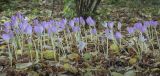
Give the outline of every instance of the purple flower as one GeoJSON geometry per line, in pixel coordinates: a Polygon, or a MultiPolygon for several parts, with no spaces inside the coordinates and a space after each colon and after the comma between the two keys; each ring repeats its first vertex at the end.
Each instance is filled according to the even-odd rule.
{"type": "Polygon", "coordinates": [[[51,35],[53,33],[57,33],[58,32],[58,28],[56,26],[52,26],[52,27],[48,29],[48,34],[51,35]]]}
{"type": "Polygon", "coordinates": [[[118,30],[121,30],[122,25],[121,22],[118,22],[118,30]]]}
{"type": "Polygon", "coordinates": [[[53,33],[57,33],[58,30],[56,26],[52,26],[51,29],[53,33]]]}
{"type": "Polygon", "coordinates": [[[11,32],[12,30],[5,28],[4,27],[4,31],[7,33],[11,32]]]}
{"type": "Polygon", "coordinates": [[[34,32],[38,34],[42,34],[42,33],[44,30],[45,29],[41,26],[34,26],[34,32]]]}
{"type": "Polygon", "coordinates": [[[105,35],[107,38],[112,40],[113,38],[113,30],[106,29],[105,31],[105,35]]]}
{"type": "Polygon", "coordinates": [[[143,24],[145,27],[149,27],[150,26],[150,22],[148,21],[144,21],[143,24]]]}
{"type": "Polygon", "coordinates": [[[77,17],[73,19],[75,23],[79,23],[80,21],[81,20],[77,17]]]}
{"type": "Polygon", "coordinates": [[[147,31],[147,27],[145,26],[141,26],[143,27],[139,30],[143,33],[147,31]]]}
{"type": "Polygon", "coordinates": [[[85,23],[85,19],[84,21],[83,17],[80,17],[80,22],[84,27],[85,23]]]}
{"type": "Polygon", "coordinates": [[[25,32],[24,31],[28,25],[29,25],[27,21],[26,20],[22,22],[19,24],[19,29],[21,32],[25,32]]]}
{"type": "Polygon", "coordinates": [[[65,24],[62,22],[56,22],[56,25],[63,30],[64,28],[65,30],[65,24]]]}
{"type": "Polygon", "coordinates": [[[25,30],[25,33],[31,35],[32,35],[32,26],[28,25],[25,30]]]}
{"type": "Polygon", "coordinates": [[[74,20],[70,20],[72,21],[69,21],[69,25],[70,27],[74,27],[74,20]]]}
{"type": "Polygon", "coordinates": [[[12,16],[11,19],[11,26],[13,26],[17,24],[18,22],[17,21],[17,17],[16,16],[12,16]]]}
{"type": "Polygon", "coordinates": [[[133,34],[135,31],[136,30],[132,27],[127,27],[127,30],[129,34],[133,34]]]}
{"type": "Polygon", "coordinates": [[[67,24],[67,19],[65,18],[66,19],[62,19],[61,22],[64,26],[65,25],[67,24]]]}
{"type": "Polygon", "coordinates": [[[122,34],[120,32],[116,32],[115,35],[116,40],[117,39],[121,39],[122,38],[122,34]]]}
{"type": "Polygon", "coordinates": [[[114,24],[113,20],[112,22],[108,22],[108,26],[111,30],[112,28],[113,30],[114,24]]]}
{"type": "Polygon", "coordinates": [[[39,21],[36,19],[34,20],[33,21],[33,22],[35,26],[39,25],[39,21]]]}
{"type": "Polygon", "coordinates": [[[80,27],[78,26],[74,26],[73,28],[72,26],[72,31],[75,32],[76,32],[80,31],[80,27]]]}
{"type": "Polygon", "coordinates": [[[90,33],[93,34],[97,34],[97,32],[96,28],[92,29],[91,29],[90,33]]]}
{"type": "Polygon", "coordinates": [[[95,26],[96,22],[90,17],[89,16],[86,20],[87,24],[90,26],[95,26]]]}
{"type": "Polygon", "coordinates": [[[79,44],[77,46],[81,52],[83,49],[84,49],[87,44],[88,43],[82,42],[84,41],[79,41],[79,44]]]}
{"type": "Polygon", "coordinates": [[[4,25],[6,29],[11,29],[11,27],[10,22],[5,22],[4,25]]]}
{"type": "Polygon", "coordinates": [[[6,41],[9,41],[11,37],[10,36],[9,34],[2,34],[2,39],[6,41]]]}
{"type": "Polygon", "coordinates": [[[8,41],[13,37],[13,33],[8,33],[10,34],[2,34],[2,39],[6,41],[8,41]]]}
{"type": "Polygon", "coordinates": [[[50,24],[48,25],[51,25],[55,23],[55,21],[54,20],[50,20],[48,23],[50,24]]]}
{"type": "Polygon", "coordinates": [[[158,21],[155,21],[151,20],[150,23],[151,26],[156,27],[157,27],[158,23],[158,21]]]}
{"type": "Polygon", "coordinates": [[[45,21],[44,21],[40,23],[42,24],[41,25],[46,29],[49,27],[49,23],[45,21]]]}
{"type": "Polygon", "coordinates": [[[142,26],[143,28],[142,23],[139,22],[134,24],[134,28],[137,30],[141,30],[142,26]]]}
{"type": "Polygon", "coordinates": [[[19,12],[17,12],[16,16],[22,21],[23,19],[24,21],[24,19],[23,15],[19,12]]]}

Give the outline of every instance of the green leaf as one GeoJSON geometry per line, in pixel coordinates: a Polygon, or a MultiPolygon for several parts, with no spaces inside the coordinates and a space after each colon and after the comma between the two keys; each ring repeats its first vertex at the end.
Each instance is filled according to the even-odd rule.
{"type": "Polygon", "coordinates": [[[134,70],[131,70],[127,72],[123,75],[126,76],[136,76],[136,74],[134,70]]]}
{"type": "Polygon", "coordinates": [[[66,62],[63,66],[63,68],[67,71],[69,71],[73,73],[77,73],[78,72],[77,68],[76,68],[71,65],[67,63],[66,62]]]}
{"type": "Polygon", "coordinates": [[[55,51],[51,50],[47,50],[42,52],[44,58],[47,59],[56,59],[57,55],[57,53],[55,51]]]}
{"type": "Polygon", "coordinates": [[[110,49],[110,51],[111,49],[113,53],[119,53],[120,50],[117,44],[111,44],[110,49]]]}
{"type": "Polygon", "coordinates": [[[28,76],[39,76],[39,74],[37,72],[33,71],[29,71],[28,74],[28,76]]]}
{"type": "Polygon", "coordinates": [[[111,76],[123,76],[121,73],[113,72],[111,72],[111,76]]]}
{"type": "Polygon", "coordinates": [[[84,60],[90,60],[92,57],[93,56],[89,53],[85,53],[83,56],[84,60]]]}
{"type": "Polygon", "coordinates": [[[16,65],[16,69],[23,69],[27,68],[33,64],[30,62],[28,63],[17,63],[16,65]]]}
{"type": "Polygon", "coordinates": [[[70,54],[66,57],[69,57],[67,58],[74,61],[75,60],[76,61],[80,59],[80,57],[77,53],[73,53],[71,54],[70,54]]]}
{"type": "Polygon", "coordinates": [[[86,76],[93,76],[92,73],[93,72],[88,71],[83,75],[86,76]]]}

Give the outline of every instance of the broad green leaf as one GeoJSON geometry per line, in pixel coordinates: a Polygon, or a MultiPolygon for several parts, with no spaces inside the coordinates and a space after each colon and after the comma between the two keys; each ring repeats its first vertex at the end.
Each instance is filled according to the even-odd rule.
{"type": "Polygon", "coordinates": [[[114,44],[111,44],[110,49],[113,53],[119,53],[120,49],[119,49],[118,45],[114,44]]]}
{"type": "Polygon", "coordinates": [[[42,52],[44,58],[47,59],[56,59],[57,55],[57,53],[55,51],[51,50],[47,50],[42,52]]]}
{"type": "Polygon", "coordinates": [[[69,71],[73,73],[77,73],[78,72],[77,68],[76,68],[71,65],[67,63],[63,65],[63,68],[67,71],[69,71]]]}
{"type": "Polygon", "coordinates": [[[123,74],[116,72],[111,72],[111,76],[123,76],[123,74]]]}
{"type": "Polygon", "coordinates": [[[131,64],[135,64],[137,62],[137,58],[133,57],[134,58],[130,58],[129,63],[131,64]]]}
{"type": "Polygon", "coordinates": [[[68,59],[72,60],[76,60],[76,61],[80,59],[80,57],[77,53],[73,53],[68,55],[68,59]]]}
{"type": "Polygon", "coordinates": [[[33,64],[30,62],[28,63],[17,63],[16,65],[16,69],[23,69],[27,68],[33,64]]]}
{"type": "Polygon", "coordinates": [[[136,74],[134,70],[131,70],[127,72],[123,75],[126,76],[136,76],[136,74]]]}
{"type": "Polygon", "coordinates": [[[90,60],[92,57],[93,56],[89,53],[85,53],[83,56],[84,60],[90,60]]]}

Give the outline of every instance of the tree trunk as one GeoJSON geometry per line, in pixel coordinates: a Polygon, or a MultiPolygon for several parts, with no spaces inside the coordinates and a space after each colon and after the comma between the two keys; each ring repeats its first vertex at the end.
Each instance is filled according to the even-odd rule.
{"type": "Polygon", "coordinates": [[[76,6],[76,10],[77,16],[81,16],[85,18],[85,19],[89,16],[93,16],[95,13],[97,8],[101,1],[102,0],[75,0],[76,6]]]}

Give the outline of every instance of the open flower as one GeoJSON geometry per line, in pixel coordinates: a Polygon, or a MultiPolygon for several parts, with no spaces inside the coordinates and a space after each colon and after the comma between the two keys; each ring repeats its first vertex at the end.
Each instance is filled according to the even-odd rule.
{"type": "Polygon", "coordinates": [[[74,26],[73,28],[72,26],[72,31],[75,32],[76,32],[80,31],[80,27],[78,26],[74,26]]]}
{"type": "Polygon", "coordinates": [[[114,22],[112,21],[110,22],[108,22],[108,27],[111,29],[113,29],[114,25],[114,22]]]}
{"type": "Polygon", "coordinates": [[[20,20],[20,21],[24,20],[24,19],[23,15],[19,12],[17,12],[16,15],[20,20]]]}
{"type": "Polygon", "coordinates": [[[25,32],[24,31],[28,25],[29,25],[27,20],[23,20],[19,25],[19,29],[21,32],[25,32]]]}
{"type": "Polygon", "coordinates": [[[80,17],[80,22],[84,27],[85,23],[85,19],[84,21],[83,17],[80,17]]]}
{"type": "Polygon", "coordinates": [[[25,33],[29,35],[32,35],[32,26],[28,25],[25,30],[25,33]]]}
{"type": "Polygon", "coordinates": [[[116,32],[115,35],[116,40],[117,39],[121,39],[122,38],[122,34],[120,32],[116,32]]]}
{"type": "Polygon", "coordinates": [[[108,39],[112,40],[113,38],[113,30],[106,29],[105,31],[105,35],[108,39]]]}
{"type": "Polygon", "coordinates": [[[156,27],[157,27],[158,23],[158,21],[155,21],[151,20],[150,23],[151,26],[156,27]]]}
{"type": "Polygon", "coordinates": [[[92,29],[91,29],[90,33],[93,34],[97,34],[97,32],[96,28],[92,29]]]}
{"type": "Polygon", "coordinates": [[[46,29],[50,28],[49,27],[49,22],[44,21],[40,23],[42,24],[41,25],[46,29]]]}
{"type": "Polygon", "coordinates": [[[67,23],[67,19],[65,18],[61,20],[61,24],[66,25],[67,23]]]}
{"type": "Polygon", "coordinates": [[[11,38],[9,34],[2,34],[2,39],[6,41],[9,41],[11,38]]]}
{"type": "Polygon", "coordinates": [[[56,22],[56,24],[61,30],[65,29],[65,23],[63,22],[56,22]]]}
{"type": "Polygon", "coordinates": [[[38,19],[34,19],[36,20],[33,20],[33,24],[36,26],[40,24],[39,23],[38,19]]]}
{"type": "Polygon", "coordinates": [[[149,27],[150,25],[150,21],[144,21],[143,24],[145,27],[149,27]]]}
{"type": "Polygon", "coordinates": [[[18,21],[17,23],[17,17],[16,16],[12,16],[11,19],[11,26],[13,26],[17,25],[18,21]]]}
{"type": "Polygon", "coordinates": [[[90,17],[89,16],[86,20],[87,24],[90,26],[95,26],[96,22],[90,17]]]}
{"type": "Polygon", "coordinates": [[[76,17],[73,19],[75,23],[79,23],[80,21],[81,20],[77,17],[76,17]]]}
{"type": "Polygon", "coordinates": [[[11,29],[11,25],[10,22],[5,22],[4,25],[6,29],[11,29]]]}
{"type": "Polygon", "coordinates": [[[74,20],[70,20],[69,22],[69,26],[72,27],[74,27],[74,22],[75,24],[74,20]]]}
{"type": "Polygon", "coordinates": [[[139,22],[134,24],[134,28],[137,30],[141,30],[142,26],[143,28],[142,23],[139,22]]]}
{"type": "Polygon", "coordinates": [[[56,26],[52,26],[51,29],[53,33],[57,33],[58,30],[56,26]]]}
{"type": "Polygon", "coordinates": [[[136,30],[132,27],[127,27],[127,30],[129,34],[133,34],[135,31],[136,30]]]}
{"type": "Polygon", "coordinates": [[[140,30],[142,33],[146,32],[147,31],[147,27],[146,26],[142,26],[140,30]]]}
{"type": "Polygon", "coordinates": [[[34,32],[37,34],[42,34],[42,33],[44,30],[43,26],[39,26],[41,25],[37,26],[34,26],[34,32]]]}
{"type": "Polygon", "coordinates": [[[10,34],[2,34],[2,39],[6,41],[9,41],[12,37],[13,39],[13,33],[8,33],[10,34]]]}

